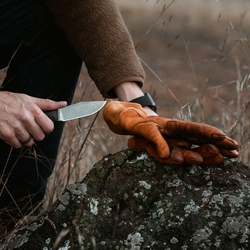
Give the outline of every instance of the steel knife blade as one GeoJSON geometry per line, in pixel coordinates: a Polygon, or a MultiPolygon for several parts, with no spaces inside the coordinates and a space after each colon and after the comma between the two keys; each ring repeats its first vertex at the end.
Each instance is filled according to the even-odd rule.
{"type": "Polygon", "coordinates": [[[66,122],[67,121],[84,117],[89,116],[99,111],[106,103],[106,101],[90,101],[88,102],[80,102],[70,105],[66,106],[66,107],[51,111],[46,111],[45,113],[53,122],[60,121],[66,122]]]}

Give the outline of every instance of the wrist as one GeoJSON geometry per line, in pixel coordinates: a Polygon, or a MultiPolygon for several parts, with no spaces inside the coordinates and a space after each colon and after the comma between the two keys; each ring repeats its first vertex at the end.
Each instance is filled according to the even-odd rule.
{"type": "Polygon", "coordinates": [[[136,98],[144,95],[143,91],[141,89],[136,82],[126,82],[118,85],[114,88],[114,90],[119,100],[119,101],[128,102],[136,98]]]}
{"type": "Polygon", "coordinates": [[[147,113],[148,116],[157,116],[156,112],[156,108],[153,100],[149,100],[149,102],[148,103],[137,101],[136,100],[137,98],[141,98],[148,97],[149,95],[149,99],[151,98],[150,95],[146,94],[146,96],[144,93],[136,82],[126,82],[118,85],[114,88],[114,90],[119,100],[119,101],[126,102],[133,102],[141,104],[144,109],[147,113]],[[153,108],[151,107],[154,106],[153,108]]]}
{"type": "Polygon", "coordinates": [[[145,93],[144,95],[136,98],[130,101],[131,102],[140,104],[143,107],[148,107],[155,112],[157,112],[156,104],[155,103],[153,99],[149,93],[145,93]]]}
{"type": "Polygon", "coordinates": [[[143,107],[143,108],[146,112],[148,117],[149,116],[158,116],[156,112],[154,112],[151,108],[146,106],[147,107],[143,107]]]}

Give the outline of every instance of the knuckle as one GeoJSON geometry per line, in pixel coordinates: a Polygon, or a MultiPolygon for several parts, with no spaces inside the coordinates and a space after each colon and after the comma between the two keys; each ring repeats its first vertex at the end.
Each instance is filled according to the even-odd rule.
{"type": "Polygon", "coordinates": [[[49,105],[50,104],[52,103],[52,100],[48,99],[44,99],[44,102],[49,105]]]}
{"type": "MultiPolygon", "coordinates": [[[[34,120],[31,115],[27,114],[23,114],[20,118],[20,122],[26,126],[24,127],[28,126],[31,126],[34,122],[34,120]]],[[[20,127],[20,124],[15,123],[17,124],[13,126],[15,126],[15,129],[19,129],[17,128],[20,127]]]]}
{"type": "Polygon", "coordinates": [[[10,124],[11,127],[13,131],[13,133],[18,134],[20,134],[22,131],[22,127],[20,123],[17,122],[15,123],[10,124]]]}
{"type": "Polygon", "coordinates": [[[33,116],[37,116],[41,114],[42,111],[41,110],[37,105],[30,105],[29,110],[33,116]]]}
{"type": "Polygon", "coordinates": [[[53,101],[49,99],[43,99],[43,106],[49,108],[53,103],[53,101]]]}
{"type": "Polygon", "coordinates": [[[2,137],[5,141],[6,140],[10,141],[14,139],[15,137],[14,131],[13,131],[9,129],[2,129],[1,132],[2,137]]]}

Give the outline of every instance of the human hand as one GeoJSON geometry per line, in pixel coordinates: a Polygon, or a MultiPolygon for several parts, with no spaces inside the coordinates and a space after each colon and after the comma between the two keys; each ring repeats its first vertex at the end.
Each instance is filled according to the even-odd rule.
{"type": "Polygon", "coordinates": [[[216,165],[223,160],[222,155],[229,157],[237,157],[238,153],[236,150],[238,146],[237,142],[228,137],[220,130],[214,127],[204,124],[190,122],[186,122],[165,118],[154,116],[148,116],[141,106],[135,103],[117,102],[109,102],[104,109],[104,118],[110,129],[115,133],[133,135],[138,141],[133,141],[129,140],[129,146],[136,149],[142,148],[146,149],[148,153],[162,162],[166,163],[166,160],[175,162],[175,164],[179,164],[183,162],[187,162],[196,161],[197,164],[201,164],[206,159],[213,158],[216,165]],[[202,145],[196,149],[186,149],[178,146],[173,143],[169,145],[167,140],[174,139],[185,141],[190,144],[202,145]],[[204,146],[204,145],[209,144],[211,145],[204,146]]]}
{"type": "Polygon", "coordinates": [[[20,148],[22,145],[31,146],[34,142],[34,140],[41,141],[44,139],[45,135],[53,131],[54,127],[53,123],[47,116],[43,111],[44,110],[48,111],[64,107],[68,104],[64,101],[60,102],[57,102],[47,99],[36,98],[23,94],[8,92],[2,91],[4,92],[0,92],[0,98],[1,102],[0,109],[0,138],[10,145],[16,148],[20,148]]]}

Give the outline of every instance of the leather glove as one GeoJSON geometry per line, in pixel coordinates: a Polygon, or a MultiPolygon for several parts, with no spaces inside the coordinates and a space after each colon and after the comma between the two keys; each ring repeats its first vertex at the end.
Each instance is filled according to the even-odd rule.
{"type": "MultiPolygon", "coordinates": [[[[197,157],[197,162],[203,162],[204,160],[200,153],[206,154],[206,146],[202,146],[199,150],[185,151],[185,149],[181,149],[181,154],[179,148],[176,154],[177,150],[173,145],[171,154],[171,149],[166,139],[171,138],[179,140],[183,140],[191,144],[199,145],[206,144],[214,144],[224,156],[237,157],[238,153],[236,150],[238,146],[237,142],[226,136],[221,130],[209,125],[192,122],[187,122],[166,118],[155,116],[148,116],[144,109],[139,104],[127,102],[112,101],[107,104],[106,105],[103,113],[104,119],[111,130],[117,134],[130,135],[134,135],[138,142],[129,142],[129,146],[135,149],[140,147],[146,149],[148,153],[162,162],[169,158],[179,161],[182,154],[183,160],[188,158],[192,159],[197,157]]],[[[214,148],[211,155],[215,155],[214,151],[219,152],[214,148]]],[[[218,152],[215,154],[221,159],[222,159],[218,152]]],[[[205,158],[210,158],[206,156],[205,158]]]]}
{"type": "Polygon", "coordinates": [[[170,150],[170,155],[167,159],[159,157],[155,149],[155,145],[144,138],[138,138],[134,136],[130,136],[128,140],[128,148],[132,148],[138,152],[144,149],[153,157],[160,162],[167,164],[176,165],[184,163],[201,165],[205,165],[207,166],[220,164],[223,160],[223,157],[217,147],[211,144],[204,144],[198,147],[191,149],[192,144],[185,141],[174,139],[168,139],[166,140],[169,146],[170,150]]]}

